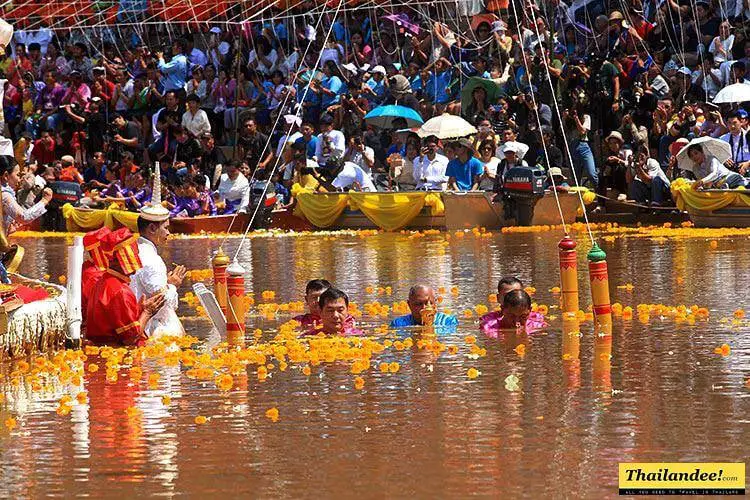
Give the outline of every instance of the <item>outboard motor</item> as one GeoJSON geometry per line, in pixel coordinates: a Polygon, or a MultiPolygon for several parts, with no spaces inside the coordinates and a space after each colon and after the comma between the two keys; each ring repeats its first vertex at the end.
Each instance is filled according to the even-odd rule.
{"type": "Polygon", "coordinates": [[[269,228],[273,210],[276,204],[277,198],[275,188],[273,183],[265,180],[255,180],[250,187],[250,203],[248,209],[248,213],[252,215],[260,203],[261,207],[256,210],[258,210],[252,225],[252,229],[269,228]]]}
{"type": "Polygon", "coordinates": [[[42,220],[42,226],[44,230],[59,231],[66,231],[66,224],[62,212],[62,206],[68,203],[77,207],[82,196],[81,186],[75,182],[60,181],[50,182],[48,187],[52,190],[53,194],[52,200],[47,207],[47,211],[42,220]]]}
{"type": "Polygon", "coordinates": [[[516,166],[506,171],[503,187],[505,206],[505,219],[515,219],[517,225],[528,226],[532,224],[534,212],[534,207],[538,200],[544,196],[544,186],[546,175],[545,171],[537,167],[516,166]]]}

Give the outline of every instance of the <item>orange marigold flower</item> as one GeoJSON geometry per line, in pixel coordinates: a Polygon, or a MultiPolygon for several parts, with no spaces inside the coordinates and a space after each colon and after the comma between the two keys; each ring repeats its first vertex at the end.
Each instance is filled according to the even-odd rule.
{"type": "Polygon", "coordinates": [[[168,395],[163,395],[161,399],[162,403],[164,406],[168,406],[171,402],[171,397],[168,395]]]}
{"type": "Polygon", "coordinates": [[[469,368],[467,372],[467,376],[469,379],[473,379],[477,378],[480,374],[480,373],[477,369],[472,367],[473,368],[469,368]]]}
{"type": "Polygon", "coordinates": [[[4,424],[6,428],[8,431],[12,431],[17,427],[17,423],[16,419],[12,417],[9,417],[5,419],[4,424]]]}
{"type": "Polygon", "coordinates": [[[196,416],[194,420],[195,424],[200,425],[206,424],[208,420],[207,417],[200,415],[198,416],[196,416]]]}
{"type": "Polygon", "coordinates": [[[745,317],[745,311],[742,309],[738,309],[733,312],[735,318],[741,319],[745,317]]]}
{"type": "Polygon", "coordinates": [[[354,385],[355,389],[360,390],[364,387],[365,383],[365,381],[362,377],[358,376],[356,376],[354,380],[354,385]]]}
{"type": "Polygon", "coordinates": [[[275,407],[269,409],[265,411],[265,416],[273,422],[277,422],[279,418],[279,410],[275,407]]]}
{"type": "Polygon", "coordinates": [[[77,403],[84,404],[88,401],[87,393],[85,392],[79,392],[76,396],[77,403]]]}
{"type": "Polygon", "coordinates": [[[391,374],[392,373],[396,373],[399,371],[400,367],[399,363],[394,361],[389,364],[388,368],[391,374]]]}
{"type": "Polygon", "coordinates": [[[88,365],[88,368],[87,368],[90,373],[94,373],[98,371],[99,370],[99,366],[96,364],[92,363],[88,365]]]}
{"type": "Polygon", "coordinates": [[[729,345],[725,343],[720,346],[716,348],[715,347],[714,353],[723,356],[729,356],[731,353],[731,349],[729,345]]]}
{"type": "Polygon", "coordinates": [[[520,357],[524,357],[526,349],[525,344],[519,344],[514,350],[518,355],[520,357]]]}

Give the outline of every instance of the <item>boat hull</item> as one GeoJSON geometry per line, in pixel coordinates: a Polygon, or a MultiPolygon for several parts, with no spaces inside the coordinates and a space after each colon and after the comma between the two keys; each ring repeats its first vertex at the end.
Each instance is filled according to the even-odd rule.
{"type": "MultiPolygon", "coordinates": [[[[496,194],[488,192],[446,192],[440,193],[445,208],[442,214],[435,216],[431,207],[424,207],[419,214],[409,221],[402,229],[413,230],[435,229],[448,230],[460,230],[481,227],[488,229],[498,229],[510,225],[516,225],[516,220],[504,218],[504,204],[492,202],[496,194]]],[[[547,193],[536,201],[530,225],[551,225],[560,224],[560,214],[553,193],[547,193]]],[[[336,230],[345,229],[378,229],[378,226],[361,211],[346,208],[330,227],[316,229],[336,230]]],[[[293,230],[315,230],[316,228],[306,219],[293,215],[291,211],[275,211],[271,220],[271,228],[293,230]]],[[[566,224],[575,222],[580,201],[577,195],[570,193],[560,193],[559,198],[566,224]]]]}
{"type": "Polygon", "coordinates": [[[720,210],[714,211],[703,211],[689,208],[688,210],[691,220],[696,227],[711,228],[731,227],[740,228],[745,228],[750,227],[750,207],[727,207],[720,210]]]}

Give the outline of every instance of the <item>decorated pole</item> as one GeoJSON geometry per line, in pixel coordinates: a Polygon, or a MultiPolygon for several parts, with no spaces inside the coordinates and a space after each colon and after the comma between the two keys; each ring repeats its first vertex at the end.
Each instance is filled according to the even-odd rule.
{"type": "Polygon", "coordinates": [[[562,309],[564,316],[568,313],[576,314],[579,309],[579,298],[577,268],[577,261],[576,242],[567,235],[558,243],[559,251],[559,258],[561,285],[562,309]]]}
{"type": "Polygon", "coordinates": [[[214,256],[212,260],[214,287],[214,294],[220,307],[222,312],[226,318],[229,318],[227,304],[227,268],[230,262],[229,258],[220,247],[214,256]]]}
{"type": "Polygon", "coordinates": [[[606,253],[594,244],[587,256],[589,263],[589,270],[595,327],[595,334],[602,332],[611,334],[611,327],[612,321],[606,253]]]}
{"type": "Polygon", "coordinates": [[[245,303],[244,299],[245,289],[244,278],[245,270],[236,260],[226,269],[227,276],[226,281],[228,305],[227,324],[227,340],[230,346],[244,346],[245,326],[245,303]]]}

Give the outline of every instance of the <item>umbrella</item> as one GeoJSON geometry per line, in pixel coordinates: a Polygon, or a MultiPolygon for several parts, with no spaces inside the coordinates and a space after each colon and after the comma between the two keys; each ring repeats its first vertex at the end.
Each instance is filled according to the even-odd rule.
{"type": "Polygon", "coordinates": [[[713,100],[713,103],[717,104],[730,103],[738,103],[750,101],[750,84],[742,83],[736,83],[725,87],[719,91],[713,100]]]}
{"type": "Polygon", "coordinates": [[[714,157],[722,164],[731,158],[732,154],[730,143],[711,137],[705,136],[693,140],[687,145],[682,148],[677,154],[678,167],[682,170],[694,172],[695,164],[688,156],[688,148],[693,145],[700,145],[705,155],[714,157]]]}
{"type": "Polygon", "coordinates": [[[508,141],[503,144],[500,148],[503,154],[507,151],[511,151],[515,152],[519,160],[523,159],[529,149],[528,145],[524,143],[513,141],[508,141]]]}
{"type": "Polygon", "coordinates": [[[422,138],[431,136],[435,136],[439,139],[446,139],[464,137],[477,133],[477,129],[464,119],[459,116],[446,113],[429,120],[422,125],[417,133],[422,138]]]}
{"type": "Polygon", "coordinates": [[[371,125],[384,129],[393,128],[393,124],[394,120],[401,118],[405,120],[408,127],[415,127],[423,124],[424,121],[418,112],[411,108],[399,105],[386,105],[373,108],[365,117],[366,122],[371,125]]]}
{"type": "Polygon", "coordinates": [[[496,103],[498,99],[502,94],[502,83],[500,79],[487,79],[479,77],[470,77],[465,84],[461,91],[461,103],[462,109],[467,110],[472,101],[472,94],[475,88],[482,86],[484,88],[487,95],[487,103],[490,104],[496,103]]]}

